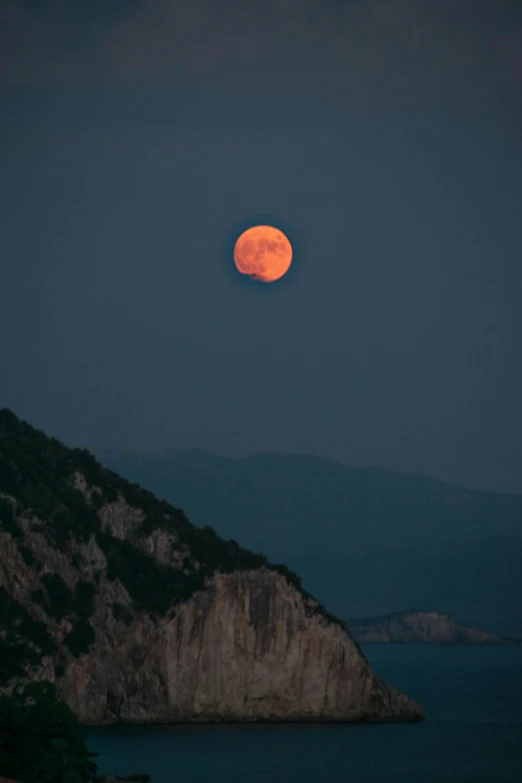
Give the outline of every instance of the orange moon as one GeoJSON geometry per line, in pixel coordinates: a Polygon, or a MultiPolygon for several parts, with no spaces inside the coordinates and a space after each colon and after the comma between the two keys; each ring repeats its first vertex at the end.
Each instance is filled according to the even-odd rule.
{"type": "Polygon", "coordinates": [[[274,282],[286,274],[291,264],[293,255],[292,246],[289,240],[283,232],[273,226],[263,225],[256,225],[243,232],[236,241],[234,249],[234,262],[239,272],[256,280],[268,283],[274,282]]]}

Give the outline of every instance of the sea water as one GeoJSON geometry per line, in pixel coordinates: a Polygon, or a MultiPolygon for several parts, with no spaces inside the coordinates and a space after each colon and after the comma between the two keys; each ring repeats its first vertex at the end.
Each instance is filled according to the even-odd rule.
{"type": "Polygon", "coordinates": [[[377,675],[423,704],[427,718],[423,723],[362,725],[351,724],[304,724],[125,726],[86,728],[84,734],[89,748],[100,753],[96,760],[102,773],[111,774],[149,773],[154,783],[364,783],[522,783],[522,646],[406,645],[364,645],[363,650],[377,675]]]}

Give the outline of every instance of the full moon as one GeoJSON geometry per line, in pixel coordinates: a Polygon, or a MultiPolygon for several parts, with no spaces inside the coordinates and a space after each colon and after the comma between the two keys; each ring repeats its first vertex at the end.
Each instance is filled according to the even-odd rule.
{"type": "Polygon", "coordinates": [[[292,246],[289,240],[283,232],[273,226],[265,225],[256,225],[243,232],[236,241],[234,249],[234,262],[239,272],[253,279],[267,283],[275,282],[286,274],[291,264],[293,255],[292,246]]]}

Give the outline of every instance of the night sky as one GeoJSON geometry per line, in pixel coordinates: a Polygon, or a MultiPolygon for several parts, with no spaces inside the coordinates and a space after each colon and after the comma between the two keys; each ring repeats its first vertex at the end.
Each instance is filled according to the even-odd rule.
{"type": "Polygon", "coordinates": [[[275,451],[320,454],[354,465],[374,465],[428,475],[476,488],[522,493],[522,2],[514,0],[93,0],[0,0],[0,187],[1,209],[0,404],[71,446],[152,450],[198,446],[230,457],[275,451]],[[295,259],[288,275],[275,284],[251,283],[233,270],[230,245],[242,228],[258,218],[286,230],[295,247],[295,259]]]}

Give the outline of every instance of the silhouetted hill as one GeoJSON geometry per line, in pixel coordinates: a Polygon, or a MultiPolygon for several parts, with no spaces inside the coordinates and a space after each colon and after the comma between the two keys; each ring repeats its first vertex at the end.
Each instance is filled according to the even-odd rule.
{"type": "Polygon", "coordinates": [[[98,453],[102,462],[126,477],[181,505],[196,524],[211,524],[220,534],[286,563],[299,572],[305,585],[342,616],[377,614],[430,605],[453,614],[460,621],[507,633],[522,630],[522,608],[517,596],[522,594],[522,496],[474,491],[423,476],[405,474],[378,468],[354,468],[320,457],[278,454],[260,454],[244,459],[228,459],[197,449],[146,456],[115,451],[98,453]]]}

